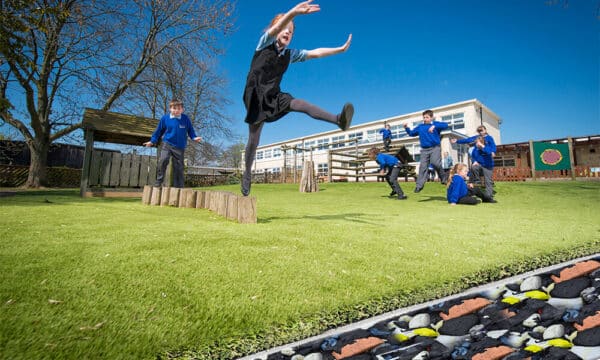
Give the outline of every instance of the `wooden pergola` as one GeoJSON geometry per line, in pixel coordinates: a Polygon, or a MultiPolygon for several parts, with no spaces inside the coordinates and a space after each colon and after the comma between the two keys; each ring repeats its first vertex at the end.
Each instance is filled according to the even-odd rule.
{"type": "MultiPolygon", "coordinates": [[[[107,192],[90,192],[90,186],[96,186],[116,188],[141,188],[154,180],[156,168],[156,161],[154,157],[143,155],[122,154],[119,152],[94,150],[94,142],[97,141],[109,143],[140,146],[149,140],[158,123],[156,119],[86,108],[83,115],[82,125],[86,144],[85,149],[80,191],[80,196],[107,196],[107,192]]],[[[121,192],[120,197],[128,194],[121,192]]]]}

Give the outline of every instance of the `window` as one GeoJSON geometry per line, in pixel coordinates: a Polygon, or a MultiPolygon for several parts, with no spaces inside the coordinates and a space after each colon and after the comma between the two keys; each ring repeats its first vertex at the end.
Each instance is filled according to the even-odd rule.
{"type": "Polygon", "coordinates": [[[402,138],[408,136],[408,135],[404,129],[403,125],[393,125],[395,126],[390,126],[390,129],[392,133],[392,139],[397,139],[402,138]]]}
{"type": "Polygon", "coordinates": [[[258,151],[256,154],[256,160],[260,160],[263,159],[263,151],[258,151]]]}
{"type": "Polygon", "coordinates": [[[367,132],[367,136],[366,143],[368,143],[375,142],[379,140],[380,142],[382,139],[382,135],[380,134],[378,129],[374,130],[368,130],[367,132]]]}
{"type": "Polygon", "coordinates": [[[273,168],[272,171],[273,174],[280,174],[281,172],[281,168],[279,167],[275,167],[277,168],[273,168]]]}
{"type": "Polygon", "coordinates": [[[419,145],[414,144],[412,147],[408,149],[410,153],[415,161],[415,162],[419,162],[420,160],[420,153],[421,149],[419,145]]]}
{"type": "Polygon", "coordinates": [[[317,141],[313,140],[311,141],[307,141],[304,143],[304,147],[306,151],[311,151],[313,146],[315,146],[316,142],[317,141]]]}
{"type": "Polygon", "coordinates": [[[464,117],[464,113],[463,112],[459,113],[442,116],[441,120],[444,122],[448,123],[450,129],[453,130],[461,129],[465,128],[464,117]]]}
{"type": "Polygon", "coordinates": [[[318,150],[326,150],[330,147],[328,146],[329,142],[329,139],[327,138],[323,139],[321,139],[317,140],[318,150]]]}
{"type": "Polygon", "coordinates": [[[516,165],[516,160],[514,155],[505,155],[503,156],[498,156],[494,157],[494,166],[497,167],[515,167],[516,165]]]}
{"type": "Polygon", "coordinates": [[[351,140],[357,139],[358,143],[362,143],[363,133],[364,132],[355,132],[357,133],[352,133],[348,135],[348,139],[351,140]]]}
{"type": "Polygon", "coordinates": [[[345,135],[340,135],[342,136],[334,136],[330,139],[332,139],[332,143],[331,148],[340,148],[345,146],[346,145],[342,142],[345,140],[345,135]],[[336,144],[336,142],[341,142],[338,144],[336,144]]]}
{"type": "Polygon", "coordinates": [[[267,159],[271,158],[272,156],[272,150],[270,149],[266,150],[264,150],[264,158],[267,159]]]}
{"type": "Polygon", "coordinates": [[[320,163],[318,164],[317,175],[320,176],[327,176],[328,174],[328,163],[320,163]]]}
{"type": "Polygon", "coordinates": [[[281,150],[280,148],[276,148],[274,149],[273,150],[273,158],[276,158],[281,157],[281,150]]]}

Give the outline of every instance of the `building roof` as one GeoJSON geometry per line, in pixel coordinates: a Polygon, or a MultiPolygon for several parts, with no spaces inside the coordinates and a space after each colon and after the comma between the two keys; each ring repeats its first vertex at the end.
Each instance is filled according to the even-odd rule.
{"type": "MultiPolygon", "coordinates": [[[[425,109],[409,113],[363,123],[352,126],[346,132],[360,131],[358,130],[382,123],[394,121],[406,120],[412,117],[420,117],[425,109]]],[[[439,110],[447,110],[455,107],[459,107],[471,104],[479,106],[492,116],[498,119],[498,123],[501,124],[502,122],[501,118],[478,100],[479,99],[471,99],[459,102],[431,108],[435,113],[439,110]]],[[[340,134],[345,133],[338,129],[322,132],[308,135],[276,142],[259,146],[258,149],[266,148],[278,145],[287,144],[295,142],[301,142],[309,138],[315,138],[321,136],[340,134]]]]}
{"type": "Polygon", "coordinates": [[[82,126],[84,130],[91,129],[94,133],[94,141],[141,146],[145,142],[149,141],[152,134],[158,124],[158,120],[139,116],[118,113],[86,108],[84,112],[82,126]]]}

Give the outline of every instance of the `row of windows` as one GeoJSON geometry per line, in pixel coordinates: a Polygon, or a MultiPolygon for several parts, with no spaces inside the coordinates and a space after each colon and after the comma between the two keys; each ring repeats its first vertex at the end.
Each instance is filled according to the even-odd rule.
{"type": "MultiPolygon", "coordinates": [[[[301,154],[304,149],[308,151],[312,148],[313,150],[320,151],[348,146],[344,141],[346,140],[346,135],[331,136],[331,144],[329,138],[307,141],[302,146],[302,143],[295,144],[297,153],[301,154]]],[[[382,141],[382,135],[379,129],[367,130],[366,138],[363,132],[355,132],[347,135],[348,140],[357,140],[359,144],[365,144],[378,142],[382,141]]],[[[465,129],[464,112],[454,114],[441,116],[441,121],[448,123],[451,130],[465,129]]],[[[282,157],[281,148],[275,148],[256,152],[256,160],[282,157]]],[[[392,133],[392,139],[399,139],[409,137],[404,129],[403,124],[397,124],[389,126],[392,133]]],[[[423,121],[417,121],[412,123],[412,127],[418,126],[423,121]]],[[[293,155],[293,150],[289,149],[287,155],[293,155]]]]}

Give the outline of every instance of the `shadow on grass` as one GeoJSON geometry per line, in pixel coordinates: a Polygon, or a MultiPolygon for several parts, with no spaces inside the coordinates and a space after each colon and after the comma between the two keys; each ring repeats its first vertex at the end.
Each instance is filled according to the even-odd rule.
{"type": "Polygon", "coordinates": [[[305,219],[327,221],[346,221],[354,223],[370,224],[373,225],[377,223],[365,220],[368,214],[360,213],[341,213],[343,214],[325,215],[315,215],[293,216],[277,216],[261,218],[258,218],[257,223],[270,223],[274,221],[283,220],[294,220],[292,219],[300,220],[305,219]]]}
{"type": "Polygon", "coordinates": [[[0,191],[0,196],[3,206],[14,206],[25,205],[29,206],[33,203],[37,203],[45,205],[49,204],[60,205],[71,203],[77,203],[91,201],[120,202],[140,202],[140,197],[130,198],[106,197],[100,197],[84,198],[80,196],[79,189],[47,189],[39,190],[38,189],[30,190],[16,189],[12,190],[0,191]]]}
{"type": "Polygon", "coordinates": [[[443,201],[447,202],[447,198],[442,196],[430,196],[424,199],[419,200],[419,202],[439,201],[443,201]]]}

